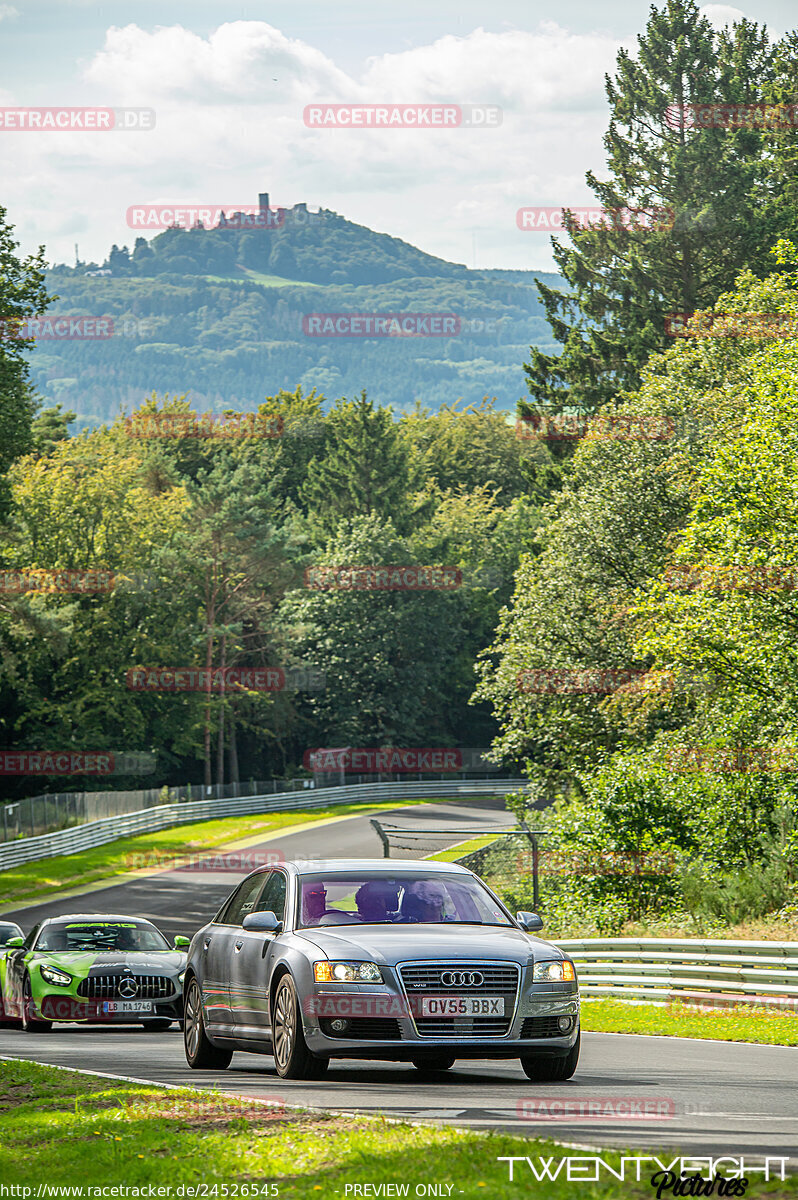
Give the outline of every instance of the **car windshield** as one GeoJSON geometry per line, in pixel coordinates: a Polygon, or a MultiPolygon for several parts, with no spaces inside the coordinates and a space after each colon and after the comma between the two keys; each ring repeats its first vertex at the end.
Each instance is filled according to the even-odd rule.
{"type": "Polygon", "coordinates": [[[17,925],[9,923],[0,923],[0,948],[6,947],[11,938],[22,936],[22,931],[17,925]]]}
{"type": "Polygon", "coordinates": [[[42,931],[36,946],[37,950],[52,952],[115,951],[119,952],[162,951],[170,948],[163,936],[151,925],[132,922],[99,920],[95,922],[60,922],[49,925],[42,931]]]}
{"type": "Polygon", "coordinates": [[[511,922],[496,900],[478,880],[468,875],[431,873],[416,870],[392,874],[371,872],[311,874],[301,876],[298,902],[297,927],[363,924],[381,924],[400,925],[426,923],[469,924],[511,926],[511,922]]]}

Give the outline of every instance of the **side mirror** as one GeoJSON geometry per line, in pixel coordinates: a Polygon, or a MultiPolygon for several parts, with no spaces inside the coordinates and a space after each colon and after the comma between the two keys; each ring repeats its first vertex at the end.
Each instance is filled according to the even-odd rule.
{"type": "Polygon", "coordinates": [[[277,934],[282,930],[283,924],[272,911],[263,911],[249,914],[243,918],[243,929],[254,932],[277,934]]]}
{"type": "Polygon", "coordinates": [[[516,921],[526,932],[530,933],[538,931],[543,928],[543,921],[537,913],[526,911],[519,911],[516,915],[516,921]]]}
{"type": "Polygon", "coordinates": [[[6,944],[5,948],[7,949],[18,948],[24,946],[24,940],[22,936],[17,936],[9,939],[6,944]]]}
{"type": "Polygon", "coordinates": [[[174,939],[174,949],[179,950],[190,946],[190,938],[181,935],[177,935],[174,939]]]}

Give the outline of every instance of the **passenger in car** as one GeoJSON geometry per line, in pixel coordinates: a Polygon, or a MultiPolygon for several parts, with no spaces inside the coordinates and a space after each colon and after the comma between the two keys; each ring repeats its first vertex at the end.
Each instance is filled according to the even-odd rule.
{"type": "Polygon", "coordinates": [[[413,882],[405,892],[402,902],[400,920],[404,922],[419,922],[438,923],[444,920],[445,895],[442,889],[432,881],[422,881],[413,882]]]}

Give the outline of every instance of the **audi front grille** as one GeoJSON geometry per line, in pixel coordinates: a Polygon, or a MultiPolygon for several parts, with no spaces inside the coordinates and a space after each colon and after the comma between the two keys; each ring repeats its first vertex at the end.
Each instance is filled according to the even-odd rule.
{"type": "Polygon", "coordinates": [[[77,995],[91,999],[163,1000],[171,997],[176,993],[173,981],[169,976],[155,975],[137,975],[125,973],[116,975],[103,975],[91,976],[81,981],[77,989],[77,995]],[[137,985],[134,993],[128,985],[120,991],[120,984],[124,981],[133,981],[137,985]]]}
{"type": "Polygon", "coordinates": [[[409,1002],[415,1026],[420,1037],[505,1037],[511,1026],[517,1001],[521,969],[514,964],[443,962],[432,964],[407,964],[397,968],[409,1002]],[[439,996],[501,996],[504,1000],[504,1016],[446,1017],[421,1017],[419,1000],[423,995],[432,993],[439,996]],[[482,983],[470,983],[474,974],[482,978],[482,983]],[[467,982],[458,982],[463,976],[467,982]]]}

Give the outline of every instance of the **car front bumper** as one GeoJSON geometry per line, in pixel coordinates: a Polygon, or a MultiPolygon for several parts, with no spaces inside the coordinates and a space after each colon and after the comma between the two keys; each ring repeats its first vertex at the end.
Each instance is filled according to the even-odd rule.
{"type": "Polygon", "coordinates": [[[150,1011],[128,1012],[107,1011],[103,1001],[48,992],[35,998],[35,1016],[41,1019],[64,1023],[117,1024],[139,1024],[148,1020],[159,1020],[163,1019],[178,1020],[183,1017],[183,997],[179,995],[163,1000],[153,1001],[150,1011]]]}
{"type": "Polygon", "coordinates": [[[303,1006],[303,1029],[309,1049],[315,1054],[326,1057],[363,1057],[399,1060],[421,1057],[426,1053],[451,1053],[459,1057],[518,1057],[525,1054],[564,1055],[574,1046],[579,1033],[579,995],[576,983],[539,985],[521,990],[506,1032],[499,1035],[487,1035],[474,1028],[474,1022],[453,1021],[445,1034],[420,1033],[413,1008],[405,995],[389,987],[333,988],[317,987],[303,1006]],[[569,1020],[569,1028],[564,1031],[559,1027],[560,1018],[569,1020]]]}

